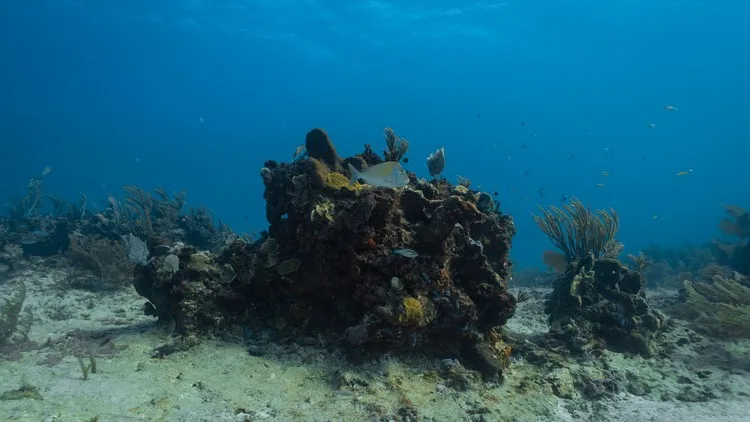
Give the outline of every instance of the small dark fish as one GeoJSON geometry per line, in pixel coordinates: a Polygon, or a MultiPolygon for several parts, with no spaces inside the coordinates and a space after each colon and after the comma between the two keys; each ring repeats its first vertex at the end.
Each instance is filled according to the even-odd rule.
{"type": "Polygon", "coordinates": [[[524,170],[523,174],[525,175],[523,176],[529,176],[530,172],[528,170],[524,170]]]}
{"type": "Polygon", "coordinates": [[[432,281],[428,275],[424,272],[421,273],[422,279],[427,285],[432,284],[432,281]]]}
{"type": "Polygon", "coordinates": [[[572,159],[576,156],[573,154],[569,154],[567,157],[567,159],[572,159]]]}
{"type": "Polygon", "coordinates": [[[561,202],[566,203],[569,199],[570,198],[566,195],[562,195],[561,199],[560,200],[561,202]]]}
{"type": "Polygon", "coordinates": [[[249,217],[246,215],[244,215],[243,218],[245,221],[249,221],[249,217]]]}
{"type": "Polygon", "coordinates": [[[409,161],[408,157],[403,157],[401,161],[404,163],[408,163],[409,161]]]}
{"type": "Polygon", "coordinates": [[[526,126],[526,122],[524,121],[522,121],[521,124],[522,127],[526,126]]]}
{"type": "Polygon", "coordinates": [[[476,117],[478,118],[482,117],[480,115],[480,113],[477,113],[476,117]]]}
{"type": "Polygon", "coordinates": [[[493,194],[493,196],[497,196],[500,194],[496,191],[494,191],[493,194]]]}
{"type": "Polygon", "coordinates": [[[412,259],[417,257],[418,253],[415,251],[411,249],[403,248],[396,248],[392,250],[393,254],[402,256],[408,258],[412,259]]]}
{"type": "Polygon", "coordinates": [[[538,192],[539,197],[543,198],[545,197],[544,192],[544,188],[540,188],[539,187],[538,192]]]}
{"type": "Polygon", "coordinates": [[[521,149],[526,149],[528,148],[528,144],[524,143],[521,145],[521,149]]]}

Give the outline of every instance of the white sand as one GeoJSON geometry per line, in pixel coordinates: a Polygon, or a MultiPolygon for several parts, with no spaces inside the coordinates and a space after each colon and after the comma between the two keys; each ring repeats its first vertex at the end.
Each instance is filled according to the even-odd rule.
{"type": "MultiPolygon", "coordinates": [[[[36,317],[29,338],[43,344],[48,338],[59,339],[74,329],[103,331],[104,336],[94,341],[81,340],[82,347],[97,349],[104,355],[97,359],[97,372],[84,381],[77,359],[63,352],[62,343],[23,353],[19,361],[0,360],[0,394],[27,385],[36,387],[43,399],[0,400],[0,421],[86,421],[98,415],[100,421],[142,420],[147,421],[377,421],[402,420],[465,421],[750,421],[748,355],[744,344],[716,345],[710,360],[703,365],[700,357],[689,351],[672,355],[669,360],[647,360],[608,353],[602,358],[617,373],[628,373],[651,388],[649,393],[639,397],[623,391],[613,399],[586,401],[570,384],[570,374],[588,370],[568,360],[564,368],[541,369],[517,359],[502,385],[478,385],[468,393],[448,388],[434,373],[435,362],[411,358],[386,358],[353,368],[338,356],[322,348],[294,346],[272,347],[278,355],[251,356],[241,343],[206,341],[190,350],[158,359],[150,357],[152,349],[169,341],[169,335],[141,313],[144,300],[131,291],[116,293],[93,293],[74,290],[62,291],[56,286],[65,275],[63,271],[38,268],[17,273],[3,285],[21,279],[27,287],[26,305],[36,317]],[[688,386],[676,381],[681,375],[690,379],[692,389],[712,388],[716,397],[706,402],[685,402],[674,398],[688,386]],[[410,402],[420,415],[415,419],[398,418],[397,411],[410,402]],[[345,374],[341,391],[332,391],[330,379],[337,372],[345,374]],[[704,381],[694,374],[702,369],[710,373],[704,381]],[[557,397],[551,385],[569,396],[565,399],[557,397]]],[[[528,335],[547,329],[539,299],[521,304],[508,330],[528,335]]]]}

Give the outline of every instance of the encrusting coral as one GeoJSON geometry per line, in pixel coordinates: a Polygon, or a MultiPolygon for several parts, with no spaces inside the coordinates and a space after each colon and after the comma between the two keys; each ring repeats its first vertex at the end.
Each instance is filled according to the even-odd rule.
{"type": "Polygon", "coordinates": [[[261,174],[264,182],[268,231],[258,242],[233,241],[219,256],[211,256],[204,272],[190,269],[188,264],[198,251],[185,247],[176,253],[180,263],[178,272],[169,275],[157,271],[168,253],[158,254],[148,265],[139,267],[135,284],[139,293],[149,300],[148,313],[177,320],[177,331],[185,334],[225,328],[232,322],[248,322],[251,314],[267,321],[282,321],[287,330],[317,334],[332,342],[340,341],[356,354],[417,350],[442,356],[448,354],[459,357],[488,376],[498,375],[507,364],[507,349],[493,333],[513,315],[517,303],[507,289],[511,265],[507,257],[515,230],[512,218],[493,207],[492,211],[476,208],[479,195],[466,189],[458,191],[445,180],[424,181],[411,174],[408,187],[400,189],[366,187],[351,189],[338,174],[348,177],[341,163],[353,163],[357,169],[383,162],[367,145],[363,154],[340,160],[332,143],[321,129],[310,131],[306,142],[309,156],[290,163],[266,162],[261,174]],[[294,271],[279,270],[286,262],[294,262],[294,271]]]}

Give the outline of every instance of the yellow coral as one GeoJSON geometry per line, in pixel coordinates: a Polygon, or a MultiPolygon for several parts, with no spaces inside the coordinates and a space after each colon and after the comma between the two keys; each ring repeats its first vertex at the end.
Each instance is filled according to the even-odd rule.
{"type": "Polygon", "coordinates": [[[311,213],[310,218],[311,221],[315,221],[319,217],[329,222],[333,222],[334,218],[334,204],[327,200],[326,202],[315,205],[311,213]]]}
{"type": "Polygon", "coordinates": [[[398,320],[399,323],[405,325],[418,325],[424,321],[424,309],[422,303],[418,299],[411,297],[406,297],[403,301],[404,314],[399,315],[398,320]]]}
{"type": "Polygon", "coordinates": [[[505,369],[510,365],[510,358],[512,351],[512,347],[501,341],[494,344],[494,346],[498,353],[498,358],[500,362],[502,368],[505,369]]]}
{"type": "Polygon", "coordinates": [[[326,187],[337,190],[341,189],[349,185],[349,180],[343,174],[336,172],[330,172],[326,175],[326,179],[325,183],[326,187]]]}
{"type": "Polygon", "coordinates": [[[338,190],[342,189],[346,189],[352,191],[357,190],[362,188],[362,185],[358,182],[351,184],[348,178],[344,175],[340,173],[336,172],[330,172],[326,174],[325,186],[331,189],[338,190]]]}
{"type": "Polygon", "coordinates": [[[573,279],[571,283],[570,290],[570,295],[576,299],[580,308],[582,305],[581,287],[586,281],[593,282],[594,275],[594,271],[585,271],[585,272],[577,274],[573,279]]]}
{"type": "Polygon", "coordinates": [[[493,330],[491,330],[488,335],[489,340],[496,352],[496,357],[499,361],[502,368],[505,369],[510,365],[510,358],[512,350],[512,347],[503,341],[501,336],[493,330]]]}

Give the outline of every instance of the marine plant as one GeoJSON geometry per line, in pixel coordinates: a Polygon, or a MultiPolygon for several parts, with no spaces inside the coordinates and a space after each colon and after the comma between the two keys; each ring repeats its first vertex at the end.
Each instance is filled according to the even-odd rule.
{"type": "Polygon", "coordinates": [[[397,136],[392,128],[384,128],[384,134],[386,141],[387,148],[384,152],[384,157],[386,161],[401,161],[404,157],[409,147],[409,142],[405,139],[397,136]]]}
{"type": "Polygon", "coordinates": [[[750,237],[750,213],[746,210],[738,206],[726,204],[722,204],[728,216],[723,218],[720,222],[719,227],[724,234],[730,236],[735,236],[741,238],[746,238],[750,237]]]}
{"type": "Polygon", "coordinates": [[[97,374],[97,364],[95,359],[92,355],[89,358],[89,364],[86,364],[82,358],[78,356],[77,360],[81,369],[82,373],[82,380],[88,380],[89,373],[97,374]]]}
{"type": "Polygon", "coordinates": [[[710,245],[699,245],[687,243],[677,247],[654,244],[644,247],[641,252],[652,259],[655,264],[666,264],[673,272],[696,272],[707,266],[715,263],[716,258],[712,253],[710,245]]]}
{"type": "Polygon", "coordinates": [[[51,167],[45,167],[39,176],[31,178],[27,185],[27,191],[24,196],[15,198],[5,205],[10,217],[12,223],[19,224],[26,218],[35,217],[39,216],[43,201],[43,183],[44,179],[51,171],[51,167]]]}
{"type": "Polygon", "coordinates": [[[430,176],[435,177],[442,173],[445,167],[445,155],[444,148],[441,148],[430,154],[427,158],[427,165],[430,176]]]}
{"type": "Polygon", "coordinates": [[[557,342],[561,342],[573,351],[581,352],[580,341],[605,345],[611,350],[648,355],[653,353],[653,341],[662,330],[665,320],[664,315],[649,306],[645,296],[645,281],[639,270],[644,269],[648,261],[645,256],[635,257],[636,269],[631,270],[616,259],[623,245],[615,240],[619,226],[619,218],[614,209],[593,211],[574,198],[562,208],[552,207],[548,210],[542,209],[542,216],[534,216],[535,221],[552,242],[562,253],[559,260],[552,260],[549,252],[546,259],[547,265],[555,264],[559,273],[545,308],[551,325],[550,338],[557,342]]]}
{"type": "Polygon", "coordinates": [[[717,239],[714,243],[715,248],[719,254],[719,260],[722,265],[727,265],[745,275],[750,275],[750,237],[750,212],[738,206],[725,204],[722,204],[727,214],[720,222],[719,229],[724,235],[738,240],[729,242],[717,239]]]}
{"type": "Polygon", "coordinates": [[[591,255],[596,259],[603,257],[615,257],[619,252],[619,246],[615,236],[619,228],[619,217],[614,209],[593,211],[576,198],[571,198],[570,202],[561,208],[552,206],[547,210],[539,206],[542,216],[534,216],[534,220],[552,242],[564,255],[568,262],[577,261],[591,255]]]}
{"type": "Polygon", "coordinates": [[[639,273],[643,274],[646,269],[654,263],[653,259],[647,255],[642,252],[639,252],[638,255],[628,254],[628,258],[633,262],[634,268],[639,273]]]}
{"type": "Polygon", "coordinates": [[[76,271],[69,281],[71,287],[99,290],[103,289],[120,288],[130,283],[135,265],[133,261],[128,258],[127,242],[105,238],[93,235],[85,236],[79,233],[69,234],[69,242],[68,256],[75,265],[76,271]]]}
{"type": "Polygon", "coordinates": [[[457,185],[467,187],[465,188],[470,188],[472,182],[469,178],[458,175],[457,178],[457,185]]]}
{"type": "Polygon", "coordinates": [[[159,233],[160,229],[176,227],[185,203],[185,192],[173,193],[171,196],[161,187],[156,188],[152,194],[139,187],[132,185],[127,185],[123,187],[126,193],[126,209],[129,213],[130,218],[138,232],[139,235],[146,238],[152,238],[159,233]]]}
{"type": "Polygon", "coordinates": [[[153,192],[149,192],[137,186],[127,184],[124,188],[126,195],[124,210],[118,210],[116,201],[110,200],[112,213],[122,218],[122,226],[117,230],[121,233],[132,233],[139,238],[144,240],[151,248],[171,243],[178,240],[182,240],[202,249],[217,250],[236,237],[230,228],[214,217],[211,211],[201,207],[185,209],[186,199],[186,192],[174,192],[170,195],[164,188],[158,187],[153,192]]]}
{"type": "Polygon", "coordinates": [[[27,291],[25,285],[22,281],[18,281],[4,285],[2,290],[0,290],[0,351],[7,346],[19,345],[27,340],[27,335],[31,326],[33,318],[28,308],[24,307],[27,291]]]}
{"type": "Polygon", "coordinates": [[[717,337],[750,338],[750,283],[746,277],[735,272],[732,276],[715,275],[711,283],[684,281],[686,303],[680,310],[688,316],[698,330],[717,337]]]}

